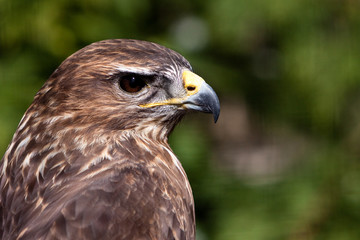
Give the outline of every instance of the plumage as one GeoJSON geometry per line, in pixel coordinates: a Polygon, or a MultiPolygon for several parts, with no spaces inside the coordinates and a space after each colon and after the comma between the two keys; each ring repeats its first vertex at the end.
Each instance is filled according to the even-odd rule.
{"type": "Polygon", "coordinates": [[[212,112],[216,121],[219,114],[219,101],[214,91],[201,78],[194,74],[188,61],[179,54],[157,44],[143,41],[119,39],[102,41],[90,45],[73,54],[59,66],[36,95],[33,102],[24,115],[1,162],[0,171],[0,238],[5,239],[195,239],[195,217],[192,191],[184,170],[168,144],[168,135],[188,110],[212,112]]]}

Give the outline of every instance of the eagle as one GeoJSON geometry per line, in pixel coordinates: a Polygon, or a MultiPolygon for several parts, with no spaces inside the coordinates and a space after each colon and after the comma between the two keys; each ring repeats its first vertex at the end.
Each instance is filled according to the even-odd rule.
{"type": "Polygon", "coordinates": [[[56,69],[35,96],[32,103],[25,113],[2,159],[0,167],[0,239],[177,239],[195,239],[195,219],[193,193],[184,169],[168,144],[168,136],[187,112],[198,111],[212,114],[216,123],[220,112],[219,100],[213,89],[199,76],[194,73],[188,61],[178,53],[160,45],[145,41],[126,39],[111,39],[90,44],[71,55],[56,69]]]}

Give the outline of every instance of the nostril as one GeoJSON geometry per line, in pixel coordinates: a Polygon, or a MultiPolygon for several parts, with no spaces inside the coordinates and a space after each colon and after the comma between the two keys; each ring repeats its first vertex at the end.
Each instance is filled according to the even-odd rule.
{"type": "Polygon", "coordinates": [[[194,86],[188,86],[187,89],[189,91],[193,91],[197,88],[194,86]]]}

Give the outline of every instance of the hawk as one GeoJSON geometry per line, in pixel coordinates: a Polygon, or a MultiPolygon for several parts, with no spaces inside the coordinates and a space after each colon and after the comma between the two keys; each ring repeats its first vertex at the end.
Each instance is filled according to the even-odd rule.
{"type": "Polygon", "coordinates": [[[184,170],[168,144],[168,136],[175,126],[188,111],[212,112],[216,123],[220,110],[219,100],[212,88],[200,77],[193,73],[189,62],[176,52],[154,43],[136,40],[117,39],[97,42],[83,48],[66,59],[54,72],[35,96],[33,102],[24,115],[2,160],[0,168],[0,236],[5,239],[195,239],[195,225],[194,202],[191,188],[184,170]]]}

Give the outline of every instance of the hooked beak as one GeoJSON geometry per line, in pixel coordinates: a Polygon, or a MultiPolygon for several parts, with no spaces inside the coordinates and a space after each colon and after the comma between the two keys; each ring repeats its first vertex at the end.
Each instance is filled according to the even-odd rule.
{"type": "Polygon", "coordinates": [[[184,86],[187,92],[188,97],[183,101],[183,106],[188,109],[199,111],[207,113],[212,113],[214,118],[215,124],[218,119],[220,112],[220,105],[219,100],[215,92],[202,78],[190,71],[184,71],[183,76],[184,86]]]}
{"type": "Polygon", "coordinates": [[[185,70],[182,75],[183,82],[186,93],[185,97],[176,98],[172,98],[161,102],[151,103],[143,105],[140,105],[140,107],[152,107],[164,105],[178,105],[182,108],[197,111],[208,113],[212,113],[214,118],[214,122],[216,123],[218,119],[220,112],[220,105],[219,100],[214,90],[199,76],[189,70],[185,70]]]}

